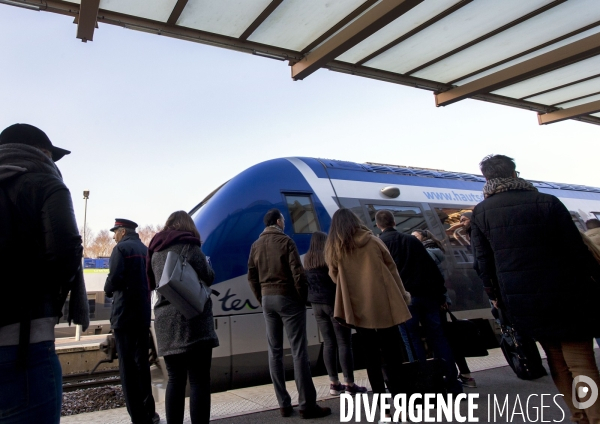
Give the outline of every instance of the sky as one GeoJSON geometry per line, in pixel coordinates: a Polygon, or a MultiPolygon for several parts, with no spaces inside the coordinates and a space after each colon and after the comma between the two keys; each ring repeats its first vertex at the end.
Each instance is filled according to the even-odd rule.
{"type": "Polygon", "coordinates": [[[600,187],[598,164],[600,126],[570,121],[540,127],[533,112],[468,99],[443,108],[436,108],[432,92],[320,69],[302,81],[293,81],[286,62],[102,24],[95,30],[93,42],[84,43],[76,39],[73,18],[45,12],[38,12],[0,4],[0,130],[17,122],[33,124],[46,132],[54,144],[73,152],[57,163],[72,194],[77,223],[82,226],[84,217],[83,190],[90,190],[86,223],[94,231],[110,228],[116,217],[134,220],[140,225],[163,224],[172,211],[193,209],[212,190],[254,164],[277,157],[302,156],[421,167],[480,174],[478,164],[485,155],[498,152],[515,158],[521,178],[579,184],[600,187]]]}

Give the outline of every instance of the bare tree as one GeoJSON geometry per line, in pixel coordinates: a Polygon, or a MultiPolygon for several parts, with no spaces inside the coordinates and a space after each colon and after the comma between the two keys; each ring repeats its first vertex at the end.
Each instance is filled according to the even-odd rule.
{"type": "Polygon", "coordinates": [[[82,241],[84,252],[83,251],[84,257],[91,257],[89,249],[91,246],[95,237],[94,233],[91,229],[87,224],[86,222],[85,229],[84,229],[83,225],[79,230],[80,234],[82,238],[82,241]]]}
{"type": "Polygon", "coordinates": [[[88,257],[110,257],[110,256],[115,245],[112,234],[107,230],[101,230],[94,238],[88,250],[88,257]]]}
{"type": "Polygon", "coordinates": [[[148,225],[142,226],[138,228],[138,233],[142,242],[147,246],[148,246],[151,240],[155,234],[163,229],[163,225],[157,224],[158,225],[153,225],[148,225]]]}

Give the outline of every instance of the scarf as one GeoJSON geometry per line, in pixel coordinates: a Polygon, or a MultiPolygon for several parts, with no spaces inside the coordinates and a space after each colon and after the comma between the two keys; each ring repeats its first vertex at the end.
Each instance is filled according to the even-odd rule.
{"type": "Polygon", "coordinates": [[[278,232],[283,233],[283,230],[279,226],[275,224],[276,225],[271,225],[265,228],[266,229],[262,231],[265,232],[269,229],[273,229],[277,231],[278,232]]]}
{"type": "Polygon", "coordinates": [[[518,178],[508,177],[510,178],[496,178],[487,180],[483,188],[483,193],[485,198],[486,198],[498,193],[514,190],[520,190],[539,191],[533,185],[524,179],[518,178]]]}
{"type": "Polygon", "coordinates": [[[21,144],[5,144],[0,146],[0,181],[22,173],[30,172],[50,174],[55,176],[62,180],[62,176],[55,163],[40,150],[32,146],[21,144]]]}
{"type": "Polygon", "coordinates": [[[180,243],[190,244],[194,245],[201,246],[201,241],[192,232],[167,229],[155,234],[149,245],[146,263],[146,271],[148,282],[148,286],[151,291],[156,289],[156,280],[152,269],[151,262],[152,256],[154,252],[161,251],[172,245],[180,243]]]}

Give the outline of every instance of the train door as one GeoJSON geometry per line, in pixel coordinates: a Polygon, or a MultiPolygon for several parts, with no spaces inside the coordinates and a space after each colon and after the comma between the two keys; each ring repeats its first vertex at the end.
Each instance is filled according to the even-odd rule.
{"type": "MultiPolygon", "coordinates": [[[[287,191],[282,193],[284,198],[287,211],[282,211],[283,213],[287,212],[286,220],[287,219],[291,228],[285,228],[288,235],[290,231],[301,255],[308,250],[312,234],[316,231],[321,231],[322,227],[319,218],[319,214],[315,206],[313,194],[309,192],[287,191]]],[[[307,308],[306,331],[310,361],[313,368],[317,365],[321,351],[321,340],[312,308],[307,308]]],[[[293,371],[293,364],[291,355],[286,355],[284,360],[287,371],[293,371]]],[[[289,348],[286,335],[284,339],[286,349],[289,348]]]]}

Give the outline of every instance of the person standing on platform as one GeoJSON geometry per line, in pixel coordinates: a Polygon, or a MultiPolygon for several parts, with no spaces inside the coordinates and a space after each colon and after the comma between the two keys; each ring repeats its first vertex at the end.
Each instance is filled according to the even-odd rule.
{"type": "Polygon", "coordinates": [[[426,361],[426,353],[419,335],[419,323],[424,327],[428,342],[431,346],[436,357],[444,361],[446,372],[446,387],[449,392],[454,394],[463,393],[462,384],[458,379],[458,374],[451,348],[444,334],[440,316],[440,309],[446,302],[445,295],[446,291],[444,278],[440,272],[436,264],[420,241],[414,236],[398,232],[395,228],[395,222],[393,214],[387,210],[380,210],[375,215],[376,225],[382,232],[380,236],[381,241],[387,246],[406,289],[411,294],[412,302],[409,308],[412,317],[406,324],[411,343],[417,357],[421,361],[426,361]]]}
{"type": "Polygon", "coordinates": [[[133,424],[159,423],[160,419],[155,410],[155,402],[152,395],[149,362],[150,293],[146,272],[147,248],[141,241],[135,230],[138,226],[135,222],[125,219],[117,218],[114,226],[111,230],[117,243],[112,252],[110,259],[109,273],[104,288],[107,297],[113,298],[113,302],[110,321],[114,333],[119,361],[120,376],[127,408],[133,424]]]}
{"type": "Polygon", "coordinates": [[[500,295],[493,302],[521,334],[535,338],[545,350],[554,382],[570,410],[572,421],[582,423],[600,423],[600,400],[588,406],[577,396],[575,400],[571,393],[579,393],[572,385],[576,377],[584,377],[600,388],[600,378],[594,355],[592,338],[600,335],[600,316],[597,309],[597,303],[600,296],[600,267],[587,248],[565,205],[556,196],[540,193],[531,183],[520,178],[513,159],[503,155],[489,155],[481,161],[480,168],[486,180],[483,190],[484,200],[474,208],[471,220],[472,242],[475,247],[480,273],[485,285],[500,295]]]}
{"type": "Polygon", "coordinates": [[[325,256],[331,278],[337,286],[334,310],[334,318],[343,325],[355,328],[360,338],[360,346],[365,354],[368,377],[374,393],[386,393],[385,379],[383,373],[385,369],[389,391],[394,395],[406,392],[401,369],[400,353],[403,344],[398,325],[410,319],[411,315],[407,306],[410,302],[410,295],[406,292],[395,264],[385,244],[371,232],[351,210],[343,208],[334,213],[325,248],[325,256]]]}
{"type": "Polygon", "coordinates": [[[3,302],[0,312],[0,422],[4,424],[30,423],[43,424],[59,424],[62,401],[62,371],[55,349],[55,326],[62,315],[63,305],[70,291],[68,320],[82,325],[84,332],[89,324],[89,310],[81,266],[82,246],[74,215],[71,196],[55,163],[70,151],[52,145],[47,135],[39,128],[26,124],[13,124],[0,133],[0,268],[2,272],[0,283],[3,302]]]}
{"type": "MultiPolygon", "coordinates": [[[[171,424],[182,424],[184,420],[185,395],[188,376],[190,387],[189,396],[190,417],[192,424],[208,423],[210,419],[211,403],[211,365],[213,348],[220,346],[216,332],[212,310],[212,299],[208,299],[201,314],[189,320],[159,292],[154,306],[155,328],[158,355],[164,357],[169,379],[167,385],[165,405],[167,422],[171,424]]],[[[154,289],[161,280],[169,252],[174,252],[187,258],[187,262],[206,286],[210,286],[215,278],[214,272],[201,249],[200,235],[191,217],[184,211],[176,211],[169,216],[163,229],[154,236],[149,245],[147,261],[147,271],[150,288],[154,289]]]]}
{"type": "Polygon", "coordinates": [[[311,375],[306,332],[306,306],[308,288],[305,274],[296,245],[292,239],[284,233],[285,223],[284,217],[278,209],[271,209],[266,214],[263,221],[266,227],[252,246],[248,261],[248,278],[251,289],[262,307],[265,320],[269,351],[269,367],[282,417],[290,417],[293,411],[290,396],[285,387],[285,371],[283,363],[283,329],[286,329],[293,359],[295,380],[299,395],[300,414],[304,418],[318,418],[332,414],[329,407],[320,407],[316,402],[316,392],[311,375]]]}
{"type": "Polygon", "coordinates": [[[323,358],[330,380],[330,394],[337,396],[344,392],[348,394],[366,393],[368,389],[354,383],[354,366],[351,336],[351,329],[343,326],[333,317],[336,292],[336,286],[331,279],[324,255],[324,250],[327,234],[316,230],[312,235],[309,249],[304,258],[304,266],[308,282],[308,299],[312,306],[319,330],[323,338],[323,358]],[[338,377],[338,354],[345,381],[345,385],[341,384],[338,377]]]}

